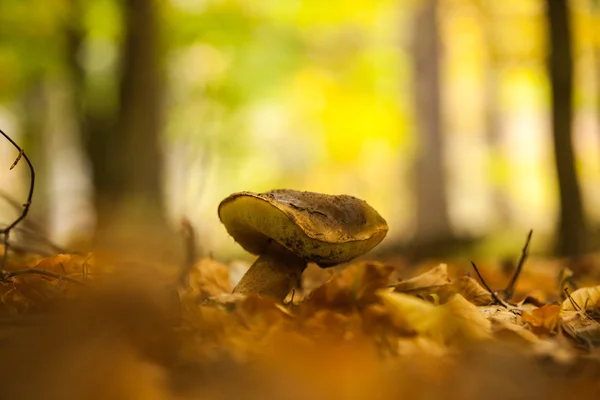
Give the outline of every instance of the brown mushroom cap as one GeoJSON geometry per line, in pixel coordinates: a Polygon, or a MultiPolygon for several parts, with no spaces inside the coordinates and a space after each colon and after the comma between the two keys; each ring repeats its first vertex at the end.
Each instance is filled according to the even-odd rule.
{"type": "Polygon", "coordinates": [[[271,238],[307,261],[314,261],[322,267],[330,266],[348,261],[369,251],[383,240],[388,230],[387,222],[370,206],[364,201],[348,195],[331,195],[282,189],[263,193],[241,192],[232,194],[220,203],[218,213],[229,234],[248,252],[259,255],[264,251],[271,238]]]}

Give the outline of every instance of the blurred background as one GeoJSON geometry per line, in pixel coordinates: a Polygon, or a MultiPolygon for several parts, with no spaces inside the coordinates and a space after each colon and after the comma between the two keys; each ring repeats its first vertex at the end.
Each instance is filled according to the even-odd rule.
{"type": "MultiPolygon", "coordinates": [[[[366,200],[387,219],[391,231],[380,247],[381,254],[445,254],[468,247],[470,254],[497,256],[518,252],[529,229],[536,230],[536,252],[575,255],[596,249],[600,202],[600,2],[595,0],[259,0],[1,0],[0,5],[0,128],[21,144],[34,163],[37,181],[30,217],[36,223],[34,233],[63,246],[85,247],[94,244],[128,247],[136,241],[148,249],[177,246],[182,218],[191,221],[200,253],[230,260],[247,256],[226,233],[217,216],[218,203],[232,192],[287,188],[336,194],[347,193],[366,200]]],[[[0,192],[5,199],[0,210],[2,220],[10,222],[27,193],[29,175],[25,163],[9,171],[17,151],[5,140],[0,142],[0,192]]]]}

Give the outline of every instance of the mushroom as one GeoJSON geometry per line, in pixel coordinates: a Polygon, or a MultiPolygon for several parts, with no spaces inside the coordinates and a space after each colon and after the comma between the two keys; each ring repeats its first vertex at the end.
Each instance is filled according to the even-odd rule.
{"type": "Polygon", "coordinates": [[[259,256],[234,289],[233,293],[257,293],[283,301],[291,289],[299,287],[300,278],[308,262],[314,262],[323,268],[330,267],[348,261],[369,251],[382,241],[388,230],[387,222],[370,206],[364,201],[348,195],[332,195],[283,189],[263,193],[241,192],[232,194],[221,202],[218,209],[220,219],[229,233],[246,251],[259,256]]]}

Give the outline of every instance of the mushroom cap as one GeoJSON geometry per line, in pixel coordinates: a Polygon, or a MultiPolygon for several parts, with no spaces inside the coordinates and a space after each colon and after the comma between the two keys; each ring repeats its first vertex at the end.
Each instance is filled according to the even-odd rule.
{"type": "Polygon", "coordinates": [[[348,261],[367,252],[380,243],[387,234],[388,228],[386,221],[370,206],[364,201],[348,195],[331,195],[283,189],[263,193],[241,192],[230,195],[220,203],[218,211],[220,219],[231,236],[248,252],[258,255],[264,252],[271,238],[303,259],[315,262],[323,268],[348,261]]]}

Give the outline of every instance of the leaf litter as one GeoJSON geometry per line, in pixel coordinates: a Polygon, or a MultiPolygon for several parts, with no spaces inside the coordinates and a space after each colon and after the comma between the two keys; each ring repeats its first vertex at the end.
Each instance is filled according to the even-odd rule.
{"type": "MultiPolygon", "coordinates": [[[[26,399],[218,399],[241,398],[282,399],[329,399],[460,398],[592,398],[600,389],[600,287],[593,284],[565,294],[565,300],[511,303],[517,280],[511,281],[512,288],[494,293],[470,275],[452,274],[458,268],[442,264],[420,274],[376,261],[358,261],[313,280],[282,304],[256,295],[233,295],[228,266],[212,259],[201,259],[190,268],[186,285],[181,285],[176,273],[166,268],[122,267],[117,262],[92,255],[62,254],[51,257],[12,257],[0,286],[0,344],[4,358],[0,366],[0,397],[26,399]]],[[[554,293],[541,293],[542,299],[560,299],[562,286],[558,283],[554,293]]],[[[536,277],[529,273],[525,279],[530,286],[536,277]]]]}

